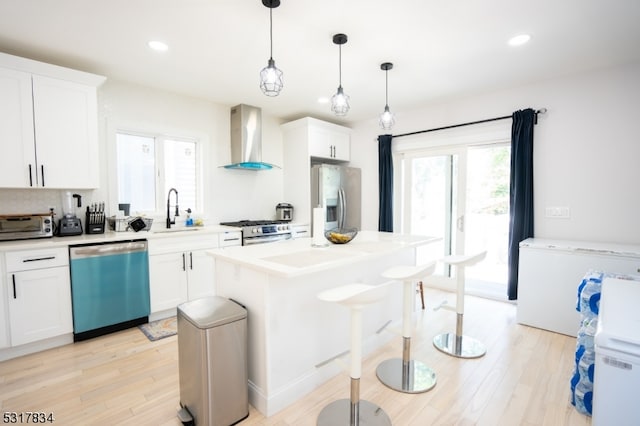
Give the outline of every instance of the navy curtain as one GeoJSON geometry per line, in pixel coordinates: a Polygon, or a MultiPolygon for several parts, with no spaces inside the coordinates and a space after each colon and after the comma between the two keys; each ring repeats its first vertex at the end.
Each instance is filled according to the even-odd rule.
{"type": "Polygon", "coordinates": [[[378,140],[379,164],[379,220],[378,231],[393,232],[393,166],[391,144],[392,146],[392,135],[379,135],[378,140]]]}
{"type": "Polygon", "coordinates": [[[518,277],[519,243],[526,238],[533,237],[534,226],[533,205],[533,132],[536,112],[532,109],[515,111],[512,116],[511,163],[510,198],[510,217],[508,251],[508,300],[517,300],[518,277]]]}

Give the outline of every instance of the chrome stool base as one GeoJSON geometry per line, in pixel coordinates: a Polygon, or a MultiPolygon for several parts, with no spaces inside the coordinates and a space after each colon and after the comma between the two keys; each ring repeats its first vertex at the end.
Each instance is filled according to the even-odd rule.
{"type": "Polygon", "coordinates": [[[317,426],[345,426],[349,425],[376,426],[392,426],[390,418],[382,408],[375,404],[365,400],[360,400],[357,405],[355,412],[358,413],[358,419],[352,423],[351,415],[352,409],[350,399],[343,399],[332,402],[322,409],[317,419],[317,426]]]}
{"type": "Polygon", "coordinates": [[[436,384],[436,375],[434,371],[425,364],[419,361],[412,360],[405,362],[399,358],[395,358],[386,360],[379,364],[376,370],[376,374],[379,380],[385,385],[391,389],[405,393],[420,393],[425,392],[433,388],[436,384]]]}
{"type": "Polygon", "coordinates": [[[444,333],[434,337],[433,341],[433,345],[440,351],[453,356],[461,358],[478,358],[486,354],[486,349],[485,345],[476,339],[468,336],[460,336],[453,333],[444,333]]]}

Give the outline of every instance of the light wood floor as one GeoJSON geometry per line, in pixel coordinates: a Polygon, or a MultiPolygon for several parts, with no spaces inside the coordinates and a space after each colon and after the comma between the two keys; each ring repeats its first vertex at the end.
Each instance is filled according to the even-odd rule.
{"type": "MultiPolygon", "coordinates": [[[[378,363],[389,357],[401,357],[401,337],[395,335],[390,343],[364,360],[360,396],[383,407],[395,425],[576,425],[591,425],[590,418],[579,414],[569,403],[569,379],[572,373],[575,344],[574,338],[520,325],[515,322],[516,307],[511,304],[466,296],[465,333],[483,341],[489,347],[486,356],[473,360],[464,360],[442,354],[432,346],[432,338],[441,331],[452,331],[455,326],[455,314],[449,311],[435,311],[431,308],[447,297],[453,302],[453,295],[426,288],[427,310],[418,312],[412,348],[413,357],[426,363],[436,371],[438,382],[433,390],[420,394],[403,394],[388,389],[376,379],[375,370],[378,363]]],[[[51,411],[59,425],[181,425],[176,416],[179,400],[177,340],[175,336],[152,343],[136,328],[0,363],[0,407],[2,412],[51,411]]],[[[317,415],[324,406],[335,399],[348,398],[350,377],[345,371],[286,409],[267,419],[251,407],[249,418],[242,422],[241,426],[268,425],[272,426],[315,425],[317,415]]]]}

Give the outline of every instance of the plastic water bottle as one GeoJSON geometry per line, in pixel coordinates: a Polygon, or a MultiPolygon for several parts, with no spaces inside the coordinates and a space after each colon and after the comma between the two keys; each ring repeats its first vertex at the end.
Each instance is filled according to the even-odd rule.
{"type": "Polygon", "coordinates": [[[576,386],[575,391],[575,406],[578,411],[586,415],[591,416],[592,412],[593,385],[587,381],[581,379],[576,386]]]}
{"type": "Polygon", "coordinates": [[[578,370],[580,377],[581,381],[593,383],[595,363],[595,351],[585,351],[578,363],[578,370]]]}
{"type": "Polygon", "coordinates": [[[579,305],[579,310],[584,317],[592,318],[598,315],[599,311],[599,305],[601,290],[601,282],[591,280],[587,280],[580,290],[579,305]]]}

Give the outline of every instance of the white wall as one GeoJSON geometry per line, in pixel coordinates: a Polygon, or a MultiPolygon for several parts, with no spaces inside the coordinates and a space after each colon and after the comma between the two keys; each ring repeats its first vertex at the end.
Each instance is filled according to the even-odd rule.
{"type": "MultiPolygon", "coordinates": [[[[568,76],[508,90],[483,94],[414,111],[396,113],[397,124],[392,133],[398,134],[512,114],[514,110],[528,108],[548,108],[548,113],[539,116],[539,123],[534,130],[534,179],[535,237],[545,238],[628,243],[640,243],[640,192],[637,188],[640,181],[640,139],[636,123],[640,114],[640,63],[622,67],[568,76]],[[570,219],[545,218],[545,207],[570,207],[570,219]]],[[[363,169],[363,229],[377,229],[378,211],[377,135],[381,133],[376,120],[356,123],[352,140],[352,152],[353,164],[363,169]]]]}
{"type": "MultiPolygon", "coordinates": [[[[203,169],[205,178],[203,186],[205,205],[202,214],[207,223],[245,219],[262,219],[275,218],[275,205],[282,200],[282,170],[276,169],[265,171],[251,171],[229,170],[218,167],[230,163],[230,138],[229,125],[230,107],[199,99],[191,98],[140,86],[108,80],[98,91],[100,158],[100,189],[93,191],[78,191],[83,197],[83,205],[95,201],[105,201],[109,207],[108,215],[116,213],[118,200],[115,191],[115,130],[120,129],[162,132],[169,135],[190,136],[203,140],[203,169]]],[[[42,189],[0,189],[0,204],[4,213],[46,212],[48,206],[61,206],[61,191],[42,189]]],[[[263,161],[282,166],[282,139],[278,121],[263,113],[263,161]]]]}

